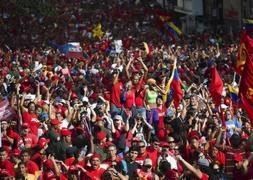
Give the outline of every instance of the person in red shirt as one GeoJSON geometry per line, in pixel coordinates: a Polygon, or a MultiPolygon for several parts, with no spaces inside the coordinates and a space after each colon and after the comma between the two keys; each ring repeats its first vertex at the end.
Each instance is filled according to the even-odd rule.
{"type": "Polygon", "coordinates": [[[42,167],[43,163],[43,161],[47,158],[46,155],[46,150],[48,146],[48,143],[51,141],[48,139],[42,138],[38,140],[38,142],[37,146],[38,150],[31,158],[31,160],[35,162],[39,167],[42,167]]]}
{"type": "Polygon", "coordinates": [[[181,157],[181,155],[177,155],[177,159],[191,172],[194,176],[195,177],[201,180],[208,180],[209,178],[210,177],[206,174],[202,172],[201,171],[199,168],[193,166],[181,157]]]}
{"type": "Polygon", "coordinates": [[[136,159],[136,162],[140,164],[141,165],[142,165],[144,160],[146,159],[148,155],[146,150],[146,146],[145,142],[141,140],[141,141],[138,142],[139,152],[139,153],[136,159]]]}
{"type": "Polygon", "coordinates": [[[146,148],[147,153],[149,157],[152,161],[153,167],[156,167],[157,159],[157,158],[159,155],[159,148],[160,142],[158,138],[157,137],[153,137],[152,142],[152,144],[146,148]]]}
{"type": "Polygon", "coordinates": [[[58,179],[62,180],[66,180],[67,178],[60,173],[60,170],[53,156],[49,156],[47,160],[43,163],[43,171],[41,179],[44,180],[49,180],[47,179],[54,180],[58,179]]]}
{"type": "Polygon", "coordinates": [[[152,160],[148,158],[144,160],[142,168],[137,170],[137,172],[136,172],[138,177],[141,179],[152,180],[157,180],[160,178],[153,172],[152,171],[152,166],[153,168],[152,160]]]}
{"type": "Polygon", "coordinates": [[[94,180],[101,179],[103,174],[105,171],[106,170],[101,167],[100,168],[101,160],[101,156],[98,154],[93,154],[90,159],[91,166],[86,167],[86,169],[85,170],[82,166],[78,165],[77,166],[81,171],[82,175],[81,173],[81,179],[84,180],[94,180]]]}
{"type": "Polygon", "coordinates": [[[103,162],[103,164],[108,164],[106,165],[111,166],[113,162],[117,162],[116,163],[120,162],[123,158],[122,158],[118,156],[117,155],[117,149],[115,145],[113,144],[112,144],[108,146],[107,151],[107,157],[103,162]]]}
{"type": "Polygon", "coordinates": [[[37,146],[38,139],[37,138],[34,134],[30,133],[30,131],[29,124],[27,123],[23,123],[22,126],[21,139],[18,143],[19,147],[20,145],[22,146],[23,144],[26,149],[35,148],[33,147],[37,146]]]}
{"type": "Polygon", "coordinates": [[[31,160],[30,159],[30,155],[28,151],[27,150],[23,150],[21,153],[21,161],[25,163],[27,170],[28,173],[36,175],[34,174],[36,173],[34,172],[39,171],[38,165],[34,162],[31,160]]]}
{"type": "Polygon", "coordinates": [[[17,146],[17,142],[20,141],[21,138],[20,137],[18,134],[9,128],[9,125],[7,121],[3,120],[2,122],[1,120],[1,131],[2,135],[1,139],[2,143],[2,146],[8,148],[8,150],[12,150],[11,149],[16,147],[17,146]]]}
{"type": "Polygon", "coordinates": [[[38,136],[38,128],[40,125],[40,120],[39,122],[38,117],[35,111],[36,109],[35,103],[34,102],[30,102],[28,105],[28,109],[27,111],[25,107],[24,107],[22,102],[24,101],[22,98],[21,103],[21,107],[23,123],[28,123],[30,128],[31,132],[32,133],[36,136],[38,136]]]}
{"type": "Polygon", "coordinates": [[[113,116],[117,114],[122,114],[122,109],[121,98],[121,94],[123,89],[123,85],[119,80],[119,76],[120,72],[119,70],[115,70],[112,75],[113,77],[113,84],[111,89],[110,98],[110,104],[111,102],[110,109],[111,115],[113,116]]]}
{"type": "Polygon", "coordinates": [[[14,168],[12,163],[8,160],[7,159],[7,154],[6,150],[2,147],[0,149],[0,169],[3,170],[7,170],[11,176],[14,176],[15,172],[14,174],[14,168]]]}

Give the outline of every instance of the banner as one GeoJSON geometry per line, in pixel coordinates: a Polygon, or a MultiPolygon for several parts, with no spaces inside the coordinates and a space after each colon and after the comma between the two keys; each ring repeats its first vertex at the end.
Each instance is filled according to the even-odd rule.
{"type": "Polygon", "coordinates": [[[7,120],[13,116],[15,115],[15,111],[14,110],[10,105],[8,100],[4,100],[0,102],[0,121],[3,120],[7,120]]]}

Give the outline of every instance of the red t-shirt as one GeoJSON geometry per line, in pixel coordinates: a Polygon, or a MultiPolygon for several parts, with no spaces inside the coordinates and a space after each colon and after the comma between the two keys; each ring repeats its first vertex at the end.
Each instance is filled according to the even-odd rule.
{"type": "Polygon", "coordinates": [[[22,115],[23,121],[24,123],[28,123],[30,128],[32,134],[33,133],[37,138],[38,134],[38,127],[40,126],[40,122],[37,118],[37,115],[35,114],[31,114],[28,112],[24,112],[22,115]]]}
{"type": "MultiPolygon", "coordinates": [[[[112,161],[112,159],[110,158],[108,158],[104,160],[103,163],[104,164],[106,164],[110,166],[112,161]]],[[[121,161],[122,159],[123,161],[123,158],[118,156],[117,156],[115,160],[116,163],[117,161],[117,163],[121,161]]]]}
{"type": "Polygon", "coordinates": [[[9,172],[11,176],[14,176],[15,174],[13,165],[9,160],[5,160],[2,162],[0,162],[0,169],[5,169],[9,172]]]}
{"type": "Polygon", "coordinates": [[[209,178],[209,176],[207,174],[203,173],[202,174],[201,180],[208,180],[209,178]]]}
{"type": "Polygon", "coordinates": [[[137,157],[135,161],[140,164],[142,165],[144,160],[146,159],[148,154],[147,151],[145,153],[141,155],[139,154],[137,157]]]}
{"type": "Polygon", "coordinates": [[[165,114],[166,110],[166,108],[164,107],[160,108],[162,109],[157,108],[159,118],[158,125],[158,129],[162,129],[165,128],[164,119],[165,114]]]}
{"type": "Polygon", "coordinates": [[[152,161],[153,167],[155,167],[157,162],[158,152],[158,150],[157,149],[153,149],[155,148],[150,146],[149,147],[148,146],[146,150],[149,157],[152,161]]]}
{"type": "Polygon", "coordinates": [[[135,104],[135,91],[130,91],[132,92],[127,92],[126,95],[126,100],[124,104],[124,107],[129,109],[133,107],[132,106],[136,105],[135,104]]]}
{"type": "Polygon", "coordinates": [[[99,167],[98,169],[92,169],[91,167],[87,167],[86,170],[88,171],[84,174],[82,173],[81,175],[81,179],[84,180],[94,180],[101,179],[103,174],[105,171],[105,169],[99,167]]]}
{"type": "Polygon", "coordinates": [[[135,103],[136,107],[142,107],[144,106],[144,102],[143,101],[145,93],[145,89],[143,87],[144,83],[145,85],[145,80],[142,79],[139,84],[138,84],[136,88],[134,88],[135,94],[135,103]]]}
{"type": "Polygon", "coordinates": [[[123,84],[120,82],[115,83],[112,87],[111,90],[110,102],[116,106],[117,108],[121,108],[122,106],[120,101],[121,97],[121,93],[123,88],[123,84]]]}
{"type": "Polygon", "coordinates": [[[39,170],[38,165],[34,162],[30,160],[27,162],[26,161],[26,166],[28,173],[32,174],[36,174],[34,173],[39,170]]]}
{"type": "MultiPolygon", "coordinates": [[[[13,141],[15,142],[19,142],[21,138],[15,131],[11,130],[7,130],[7,136],[4,136],[2,136],[2,146],[4,147],[8,147],[10,151],[11,149],[11,144],[8,139],[7,137],[8,136],[9,137],[15,140],[13,141]]],[[[14,147],[12,146],[13,149],[17,147],[14,147]]]]}
{"type": "Polygon", "coordinates": [[[38,152],[34,154],[31,158],[32,161],[36,163],[39,167],[42,167],[43,163],[42,154],[39,152],[38,152]]]}
{"type": "MultiPolygon", "coordinates": [[[[33,147],[37,146],[37,142],[38,142],[37,136],[36,136],[33,134],[32,133],[28,133],[26,136],[22,137],[22,138],[24,142],[23,143],[26,145],[29,144],[27,145],[31,145],[31,148],[35,148],[33,147]]],[[[19,143],[19,146],[21,142],[22,143],[22,142],[23,141],[19,141],[18,145],[19,143]]]]}

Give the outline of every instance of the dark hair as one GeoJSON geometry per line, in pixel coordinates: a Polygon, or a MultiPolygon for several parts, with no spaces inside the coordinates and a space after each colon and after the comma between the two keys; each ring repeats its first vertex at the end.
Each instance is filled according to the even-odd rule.
{"type": "Polygon", "coordinates": [[[171,164],[166,160],[164,160],[160,162],[159,167],[160,171],[164,174],[166,171],[171,170],[171,164]]]}
{"type": "Polygon", "coordinates": [[[6,152],[5,148],[1,147],[0,148],[0,152],[6,152]]]}
{"type": "Polygon", "coordinates": [[[239,148],[241,144],[240,136],[237,134],[233,134],[230,138],[231,146],[234,148],[239,148]]]}
{"type": "Polygon", "coordinates": [[[132,146],[129,148],[129,152],[134,151],[135,151],[139,152],[139,148],[136,146],[132,146]]]}
{"type": "Polygon", "coordinates": [[[26,149],[25,149],[21,151],[21,154],[28,153],[26,154],[30,155],[30,151],[26,149]]]}

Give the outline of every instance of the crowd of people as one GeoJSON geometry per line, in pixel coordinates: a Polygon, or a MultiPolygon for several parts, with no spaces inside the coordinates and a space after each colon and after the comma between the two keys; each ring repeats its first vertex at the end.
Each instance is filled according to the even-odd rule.
{"type": "Polygon", "coordinates": [[[223,179],[253,179],[252,157],[253,137],[251,123],[244,111],[232,98],[228,86],[237,87],[234,69],[238,46],[235,39],[223,31],[213,33],[209,30],[202,33],[182,37],[176,41],[162,31],[155,22],[155,12],[160,9],[156,1],[107,0],[97,4],[94,0],[56,1],[39,1],[46,4],[48,16],[41,10],[31,11],[32,7],[20,9],[17,1],[6,1],[2,10],[0,22],[2,24],[0,58],[0,108],[1,130],[0,165],[0,179],[42,179],[46,180],[61,179],[89,179],[93,180],[104,179],[138,179],[142,180],[161,179],[223,179]],[[216,66],[224,84],[220,106],[210,97],[209,86],[211,79],[211,69],[216,66]],[[52,41],[62,44],[73,41],[80,42],[84,57],[73,58],[61,53],[56,49],[49,46],[52,41]],[[167,88],[176,64],[183,99],[175,103],[176,94],[167,88]],[[100,38],[92,36],[92,30],[99,22],[105,34],[100,38]],[[115,52],[113,42],[122,39],[122,52],[115,52]],[[147,42],[148,50],[144,46],[142,42],[147,42]]]}

